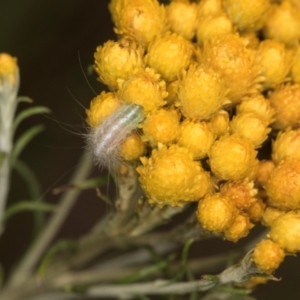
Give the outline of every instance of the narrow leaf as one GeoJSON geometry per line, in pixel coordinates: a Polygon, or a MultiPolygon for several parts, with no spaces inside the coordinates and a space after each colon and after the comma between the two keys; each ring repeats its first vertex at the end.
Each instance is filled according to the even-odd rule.
{"type": "Polygon", "coordinates": [[[50,113],[51,111],[47,107],[41,106],[35,106],[37,107],[32,107],[25,110],[24,110],[18,114],[14,121],[13,128],[14,132],[15,131],[19,124],[25,119],[33,115],[37,114],[41,114],[50,113]]]}
{"type": "Polygon", "coordinates": [[[31,200],[27,201],[22,201],[7,208],[5,212],[3,220],[6,222],[12,216],[20,212],[27,211],[39,211],[50,212],[54,212],[58,209],[55,205],[45,204],[47,203],[34,202],[31,200]]]}
{"type": "Polygon", "coordinates": [[[4,152],[0,152],[0,169],[1,167],[3,162],[6,156],[6,153],[4,152]]]}
{"type": "Polygon", "coordinates": [[[33,100],[30,98],[26,96],[19,96],[18,98],[17,96],[17,100],[19,103],[22,102],[33,103],[33,100]]]}
{"type": "Polygon", "coordinates": [[[31,140],[38,134],[45,129],[43,125],[37,125],[33,127],[32,127],[19,137],[14,146],[14,148],[11,155],[11,160],[10,162],[12,167],[13,167],[16,161],[16,160],[22,151],[31,140]]]}

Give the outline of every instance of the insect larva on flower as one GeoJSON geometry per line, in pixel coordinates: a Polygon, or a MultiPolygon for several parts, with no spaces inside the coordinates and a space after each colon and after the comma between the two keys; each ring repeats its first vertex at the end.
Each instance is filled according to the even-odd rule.
{"type": "Polygon", "coordinates": [[[144,118],[143,110],[141,106],[134,104],[123,104],[100,124],[94,128],[93,127],[87,137],[88,144],[94,155],[95,159],[100,166],[104,166],[112,170],[119,162],[119,152],[120,146],[124,140],[138,125],[144,118]]]}

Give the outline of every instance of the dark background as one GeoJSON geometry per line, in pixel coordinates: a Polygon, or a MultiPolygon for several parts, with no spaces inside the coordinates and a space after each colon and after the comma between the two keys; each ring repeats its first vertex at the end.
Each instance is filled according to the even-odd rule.
{"type": "MultiPolygon", "coordinates": [[[[41,105],[49,107],[53,113],[49,116],[34,116],[22,123],[17,133],[18,136],[31,126],[41,123],[46,126],[46,130],[34,139],[21,155],[21,159],[31,167],[39,179],[46,198],[49,203],[57,203],[59,198],[50,192],[53,188],[67,183],[69,178],[77,163],[84,146],[83,135],[86,131],[84,108],[88,108],[90,101],[95,95],[84,78],[89,66],[93,64],[93,54],[97,46],[102,44],[109,39],[115,39],[112,24],[107,6],[109,0],[43,0],[0,0],[0,52],[6,52],[18,58],[21,75],[21,85],[19,94],[28,96],[34,100],[34,105],[41,105]]],[[[12,218],[8,223],[5,234],[0,238],[0,261],[7,273],[17,260],[24,252],[31,238],[32,222],[31,214],[24,212],[12,218]]],[[[106,214],[107,208],[96,196],[94,190],[83,194],[78,200],[57,238],[62,237],[78,237],[89,229],[101,215],[106,214]]],[[[294,257],[287,257],[275,276],[284,278],[279,282],[271,282],[266,285],[258,287],[254,294],[259,300],[268,299],[300,299],[299,279],[300,275],[300,261],[294,257]]],[[[214,240],[193,246],[193,253],[207,254],[225,251],[238,245],[218,240],[214,240]]],[[[11,189],[9,197],[9,205],[28,198],[26,184],[13,172],[11,189]]],[[[95,79],[96,75],[92,74],[86,76],[93,89],[98,93],[105,88],[95,79]]],[[[30,105],[21,103],[18,110],[26,109],[30,105]]],[[[94,175],[99,175],[100,171],[95,168],[94,175]]]]}

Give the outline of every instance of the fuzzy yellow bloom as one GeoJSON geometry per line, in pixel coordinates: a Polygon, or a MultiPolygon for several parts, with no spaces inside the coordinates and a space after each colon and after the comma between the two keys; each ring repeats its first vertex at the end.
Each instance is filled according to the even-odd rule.
{"type": "Polygon", "coordinates": [[[246,178],[256,164],[255,158],[257,153],[254,149],[253,144],[249,141],[245,139],[239,137],[235,135],[228,135],[222,137],[214,143],[209,154],[209,162],[212,172],[219,178],[225,180],[234,180],[246,178]]]}
{"type": "Polygon", "coordinates": [[[216,134],[217,137],[220,137],[229,133],[229,116],[228,112],[224,110],[221,110],[212,116],[209,122],[210,127],[212,131],[216,134]]]}
{"type": "Polygon", "coordinates": [[[168,30],[166,14],[164,6],[159,4],[158,0],[121,0],[119,4],[118,1],[113,1],[109,7],[116,25],[115,32],[121,35],[127,36],[143,46],[146,47],[154,38],[163,34],[168,30]]]}
{"type": "Polygon", "coordinates": [[[265,40],[261,42],[257,52],[259,64],[261,65],[261,73],[264,77],[264,82],[263,80],[262,86],[264,90],[268,89],[273,88],[287,80],[287,76],[289,72],[291,66],[292,58],[292,52],[286,49],[285,45],[281,43],[274,40],[265,40]]]}
{"type": "Polygon", "coordinates": [[[224,12],[222,5],[222,0],[203,0],[199,2],[198,7],[198,11],[199,19],[201,19],[207,17],[213,17],[218,15],[224,12]]]}
{"type": "Polygon", "coordinates": [[[225,13],[212,17],[200,18],[198,24],[196,33],[197,43],[201,46],[203,45],[204,41],[208,40],[214,36],[228,34],[233,32],[233,26],[232,22],[225,13]]]}
{"type": "Polygon", "coordinates": [[[267,274],[271,274],[277,269],[284,259],[285,255],[285,254],[282,248],[276,243],[270,240],[262,240],[256,245],[252,256],[254,264],[255,264],[258,269],[267,274]]]}
{"type": "Polygon", "coordinates": [[[196,121],[192,121],[187,119],[181,123],[179,133],[177,144],[181,146],[188,148],[192,153],[195,160],[201,159],[205,157],[208,153],[215,139],[215,135],[210,129],[207,123],[196,121]]]}
{"type": "Polygon", "coordinates": [[[266,205],[261,199],[255,199],[255,201],[251,203],[251,205],[246,210],[246,212],[249,217],[251,221],[255,223],[261,220],[262,216],[263,216],[266,205]]]}
{"type": "Polygon", "coordinates": [[[166,102],[164,99],[167,95],[165,82],[160,80],[160,76],[153,71],[155,70],[147,68],[138,72],[126,80],[119,80],[119,89],[118,94],[119,98],[126,102],[137,104],[142,106],[146,112],[150,112],[159,108],[166,104],[166,102]]]}
{"type": "Polygon", "coordinates": [[[255,147],[256,148],[260,147],[264,141],[268,138],[268,134],[270,133],[271,129],[267,127],[269,125],[265,121],[255,114],[250,112],[251,113],[246,113],[238,114],[234,117],[230,123],[230,132],[234,134],[235,133],[244,138],[252,142],[255,147]]]}
{"type": "Polygon", "coordinates": [[[14,85],[16,84],[18,80],[18,76],[15,76],[18,74],[18,70],[17,59],[13,57],[8,54],[4,53],[0,53],[0,86],[3,84],[2,81],[3,78],[8,81],[10,85],[14,85]]]}
{"type": "Polygon", "coordinates": [[[254,197],[257,193],[257,189],[254,188],[254,182],[250,182],[246,180],[237,180],[235,181],[229,181],[222,185],[220,189],[220,194],[231,200],[234,204],[239,210],[244,210],[250,207],[251,204],[255,201],[254,197]]]}
{"type": "Polygon", "coordinates": [[[269,0],[252,0],[248,1],[242,0],[223,0],[223,5],[224,9],[228,15],[232,20],[239,30],[244,31],[251,30],[256,31],[262,27],[263,23],[262,21],[264,17],[270,6],[269,0]]]}
{"type": "Polygon", "coordinates": [[[271,160],[262,160],[261,162],[260,160],[257,168],[256,179],[257,183],[261,186],[265,186],[272,171],[275,167],[275,165],[273,161],[271,160]]]}
{"type": "Polygon", "coordinates": [[[242,102],[238,105],[237,104],[236,110],[237,114],[249,113],[253,113],[259,117],[267,123],[267,125],[271,124],[274,120],[275,110],[271,105],[270,101],[267,99],[261,94],[256,94],[249,97],[244,97],[242,102]]]}
{"type": "Polygon", "coordinates": [[[285,210],[300,209],[300,161],[289,159],[287,159],[280,162],[278,166],[272,171],[268,180],[265,188],[269,199],[268,201],[270,205],[280,209],[285,210]]]}
{"type": "Polygon", "coordinates": [[[199,202],[198,207],[197,213],[197,217],[202,227],[207,230],[217,234],[223,232],[230,227],[234,220],[237,213],[237,210],[232,202],[227,198],[217,193],[206,197],[199,202]]]}
{"type": "Polygon", "coordinates": [[[118,88],[117,79],[127,79],[131,75],[138,69],[144,68],[143,55],[144,51],[142,47],[133,42],[126,39],[122,39],[116,42],[114,41],[108,41],[102,46],[97,47],[96,51],[94,55],[95,61],[94,67],[99,76],[99,80],[110,87],[114,89],[118,88]]]}
{"type": "Polygon", "coordinates": [[[291,70],[291,76],[294,83],[296,83],[300,84],[300,47],[299,45],[296,52],[295,50],[295,56],[294,54],[291,70]]]}
{"type": "Polygon", "coordinates": [[[176,104],[185,116],[192,119],[208,119],[221,108],[225,104],[229,102],[226,97],[227,91],[224,80],[220,77],[222,76],[212,68],[206,65],[197,65],[193,64],[183,76],[183,77],[179,83],[178,90],[178,101],[176,104]]]}
{"type": "Polygon", "coordinates": [[[294,128],[299,127],[300,123],[300,85],[296,84],[292,85],[291,84],[287,84],[278,87],[271,93],[270,93],[269,97],[271,104],[274,108],[276,112],[275,117],[275,121],[272,125],[273,129],[284,130],[290,127],[294,128]]]}
{"type": "Polygon", "coordinates": [[[285,250],[292,253],[300,251],[300,214],[297,212],[290,212],[283,214],[276,219],[272,224],[269,236],[273,241],[281,246],[285,250]]]}
{"type": "Polygon", "coordinates": [[[263,214],[262,219],[261,221],[264,226],[271,227],[274,221],[281,215],[285,213],[285,212],[276,208],[275,208],[268,206],[265,210],[263,214]]]}
{"type": "Polygon", "coordinates": [[[273,39],[286,44],[291,45],[295,44],[299,41],[300,37],[300,7],[292,3],[292,1],[288,1],[284,0],[281,4],[277,5],[273,5],[271,10],[265,22],[263,30],[264,35],[266,38],[273,39]]]}
{"type": "Polygon", "coordinates": [[[240,239],[247,236],[249,232],[254,225],[250,222],[249,218],[246,214],[240,213],[235,216],[235,217],[233,222],[227,230],[225,230],[224,234],[224,238],[229,241],[236,242],[240,239]]]}
{"type": "Polygon", "coordinates": [[[149,141],[152,146],[156,146],[159,142],[160,143],[167,145],[175,141],[178,135],[179,131],[179,123],[180,115],[178,111],[174,109],[170,109],[168,110],[164,109],[160,109],[148,115],[145,121],[142,126],[144,135],[144,140],[149,141]]]}
{"type": "Polygon", "coordinates": [[[166,147],[161,147],[157,150],[153,150],[150,159],[144,158],[141,159],[143,165],[138,167],[137,170],[140,175],[139,179],[143,190],[149,198],[149,203],[154,203],[160,206],[168,205],[173,206],[182,206],[184,202],[197,201],[204,196],[211,188],[211,180],[208,172],[206,172],[201,168],[200,163],[193,161],[192,155],[187,149],[176,145],[173,145],[168,148],[166,147]]]}
{"type": "Polygon", "coordinates": [[[101,94],[94,98],[90,103],[90,108],[86,111],[87,117],[87,121],[88,125],[92,128],[94,128],[100,124],[120,106],[120,103],[113,93],[102,91],[101,94]]]}
{"type": "Polygon", "coordinates": [[[257,84],[260,79],[259,74],[260,70],[255,59],[255,52],[251,49],[246,47],[244,40],[236,34],[227,34],[225,35],[217,36],[205,42],[204,41],[203,56],[203,62],[207,63],[217,70],[220,75],[224,78],[228,88],[229,88],[228,98],[234,103],[239,103],[242,99],[242,97],[256,93],[258,88],[257,84]]]}
{"type": "Polygon", "coordinates": [[[139,159],[142,155],[143,157],[146,148],[144,143],[141,138],[141,136],[137,133],[131,133],[123,142],[120,147],[119,154],[121,157],[128,161],[139,159]]]}
{"type": "Polygon", "coordinates": [[[300,160],[300,129],[295,130],[291,130],[289,127],[287,130],[283,132],[279,132],[273,144],[272,151],[272,158],[275,163],[279,163],[282,160],[289,158],[293,159],[300,160]]]}
{"type": "Polygon", "coordinates": [[[156,70],[166,81],[171,81],[177,79],[180,72],[188,67],[190,63],[192,52],[192,47],[190,43],[181,36],[177,34],[173,33],[169,33],[161,37],[157,38],[149,45],[147,54],[145,58],[146,63],[152,68],[156,70]]]}
{"type": "Polygon", "coordinates": [[[166,8],[167,18],[169,22],[172,31],[180,35],[189,40],[190,40],[194,37],[198,19],[197,18],[197,3],[191,3],[186,0],[173,0],[166,8]]]}

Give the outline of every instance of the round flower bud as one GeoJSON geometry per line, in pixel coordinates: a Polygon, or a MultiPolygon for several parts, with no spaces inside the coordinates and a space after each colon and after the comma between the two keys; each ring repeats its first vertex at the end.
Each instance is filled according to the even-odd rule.
{"type": "Polygon", "coordinates": [[[283,214],[276,219],[272,224],[269,236],[273,241],[281,246],[285,250],[292,253],[300,251],[300,214],[296,212],[290,212],[283,214]]]}
{"type": "Polygon", "coordinates": [[[227,111],[221,110],[220,111],[213,115],[210,120],[209,124],[211,129],[215,134],[218,137],[220,137],[229,133],[229,115],[227,111]]]}
{"type": "Polygon", "coordinates": [[[225,81],[229,90],[228,97],[233,103],[237,103],[241,101],[244,96],[256,93],[258,88],[257,84],[260,79],[258,75],[260,70],[256,64],[254,52],[253,50],[246,47],[245,40],[234,34],[227,34],[225,35],[217,36],[204,42],[203,55],[203,62],[207,63],[214,68],[215,68],[225,81]]]}
{"type": "Polygon", "coordinates": [[[300,123],[300,85],[296,84],[293,85],[288,84],[277,87],[274,92],[270,93],[269,97],[271,104],[274,108],[276,112],[275,117],[275,121],[272,125],[273,129],[284,130],[290,127],[299,127],[300,123]]]}
{"type": "Polygon", "coordinates": [[[281,5],[273,5],[271,10],[265,22],[263,30],[264,35],[266,38],[273,39],[286,44],[291,45],[295,44],[300,38],[300,8],[293,5],[291,1],[282,1],[281,5]]]}
{"type": "Polygon", "coordinates": [[[234,180],[246,178],[256,163],[255,158],[257,153],[254,149],[253,144],[249,141],[239,137],[235,135],[229,135],[222,137],[214,143],[210,151],[209,156],[210,160],[209,161],[212,172],[219,178],[223,180],[234,180]]]}
{"type": "Polygon", "coordinates": [[[300,84],[300,47],[299,45],[296,52],[295,53],[295,57],[294,55],[291,69],[291,76],[294,83],[296,83],[300,84]]]}
{"type": "Polygon", "coordinates": [[[187,149],[176,145],[173,145],[168,148],[162,146],[157,150],[153,150],[150,158],[141,158],[142,163],[143,165],[138,167],[137,170],[140,175],[139,179],[143,190],[149,198],[149,202],[157,204],[159,206],[167,205],[174,206],[182,206],[184,202],[197,201],[201,198],[206,195],[211,188],[211,182],[209,173],[204,171],[198,162],[193,161],[192,155],[187,149]]]}
{"type": "Polygon", "coordinates": [[[203,0],[199,2],[198,7],[198,18],[201,19],[205,18],[206,17],[213,17],[218,15],[224,12],[222,5],[222,0],[203,0]]]}
{"type": "Polygon", "coordinates": [[[247,236],[249,232],[254,225],[251,223],[248,216],[242,213],[238,213],[235,217],[233,222],[227,230],[225,230],[224,234],[224,238],[229,241],[236,242],[240,239],[247,236]]]}
{"type": "Polygon", "coordinates": [[[276,87],[276,86],[285,81],[291,66],[291,52],[287,50],[283,44],[273,40],[265,40],[261,42],[257,52],[259,62],[261,66],[261,73],[264,77],[262,84],[264,90],[276,87]]]}
{"type": "Polygon", "coordinates": [[[146,63],[152,68],[156,70],[167,81],[171,81],[176,79],[182,70],[186,69],[190,63],[192,52],[192,47],[190,43],[181,36],[174,33],[172,35],[170,33],[156,39],[150,44],[148,48],[148,52],[145,58],[146,63]]]}
{"type": "Polygon", "coordinates": [[[143,124],[144,140],[149,141],[152,146],[156,146],[159,143],[165,144],[167,145],[175,141],[178,135],[180,114],[174,109],[170,110],[160,109],[151,114],[147,116],[147,118],[143,124]]]}
{"type": "Polygon", "coordinates": [[[267,123],[262,119],[258,116],[251,112],[247,113],[238,114],[234,117],[230,123],[230,129],[231,133],[235,133],[244,138],[252,142],[255,147],[256,148],[260,147],[262,143],[266,140],[271,129],[267,127],[267,123]]]}
{"type": "Polygon", "coordinates": [[[187,72],[183,76],[178,87],[178,101],[176,104],[180,109],[184,116],[193,119],[208,119],[221,108],[224,104],[228,102],[226,98],[227,90],[224,81],[221,77],[221,75],[212,68],[206,65],[191,65],[187,72]]]}
{"type": "Polygon", "coordinates": [[[190,40],[194,37],[198,19],[197,18],[197,3],[191,3],[185,0],[173,0],[166,8],[167,18],[169,22],[172,31],[184,37],[185,39],[190,40]]]}
{"type": "Polygon", "coordinates": [[[196,34],[197,39],[197,43],[201,46],[203,45],[204,41],[208,40],[214,36],[228,34],[233,32],[233,26],[232,22],[225,13],[212,17],[207,17],[199,20],[197,29],[196,34]]]}
{"type": "Polygon", "coordinates": [[[237,213],[237,210],[234,205],[230,200],[223,196],[217,193],[210,196],[208,196],[203,199],[199,201],[197,213],[197,217],[201,225],[204,229],[212,232],[218,234],[224,231],[229,228],[234,221],[235,217],[237,213]]]}
{"type": "Polygon", "coordinates": [[[275,111],[273,107],[271,105],[269,100],[265,98],[262,94],[255,94],[254,96],[248,97],[243,98],[243,100],[238,106],[237,104],[236,110],[237,114],[250,113],[252,113],[256,115],[266,122],[267,125],[271,124],[274,120],[275,111]]]}
{"type": "Polygon", "coordinates": [[[263,25],[262,19],[270,6],[269,0],[252,0],[248,1],[240,0],[223,0],[224,9],[228,15],[232,20],[239,30],[243,31],[250,30],[256,31],[260,29],[263,25]]]}
{"type": "Polygon", "coordinates": [[[256,223],[256,222],[260,221],[264,213],[265,208],[266,204],[260,199],[255,199],[255,201],[251,203],[251,205],[247,208],[246,212],[252,222],[256,223]]]}
{"type": "Polygon", "coordinates": [[[278,166],[272,171],[266,185],[265,189],[269,198],[268,202],[270,205],[280,209],[285,210],[300,209],[300,161],[287,159],[280,162],[278,166]]]}
{"type": "Polygon", "coordinates": [[[121,157],[128,161],[139,159],[145,152],[145,145],[141,138],[139,134],[135,133],[131,133],[130,135],[126,137],[126,138],[121,145],[119,153],[121,157]]]}
{"type": "Polygon", "coordinates": [[[148,68],[147,69],[140,71],[125,81],[123,80],[118,81],[119,85],[119,89],[118,94],[119,98],[126,102],[137,104],[142,106],[146,112],[149,112],[157,109],[165,105],[166,101],[163,100],[167,95],[165,82],[159,80],[159,75],[155,73],[152,69],[148,68]]]}
{"type": "MultiPolygon", "coordinates": [[[[147,46],[154,38],[163,34],[168,30],[166,14],[164,6],[159,4],[158,0],[122,0],[124,4],[119,11],[113,14],[113,20],[117,20],[116,25],[115,32],[120,35],[128,36],[130,38],[134,40],[143,46],[147,46]]],[[[113,9],[113,5],[111,5],[111,12],[113,9]]]]}
{"type": "Polygon", "coordinates": [[[275,167],[275,165],[273,161],[271,160],[261,160],[263,161],[259,161],[258,167],[257,169],[256,180],[259,185],[263,187],[264,186],[265,186],[271,173],[275,167]]]}
{"type": "Polygon", "coordinates": [[[273,144],[272,151],[272,158],[275,163],[279,163],[282,160],[289,158],[293,159],[300,160],[300,129],[295,130],[291,130],[289,127],[287,130],[283,132],[279,132],[273,144]]]}
{"type": "Polygon", "coordinates": [[[97,47],[96,51],[94,55],[95,61],[94,69],[98,73],[100,81],[107,85],[111,88],[115,89],[118,87],[117,80],[120,79],[126,79],[133,74],[136,69],[140,69],[144,67],[143,58],[143,51],[142,47],[133,42],[126,39],[123,39],[117,42],[113,41],[108,41],[102,46],[97,47]]]}
{"type": "Polygon", "coordinates": [[[253,188],[255,187],[253,182],[248,182],[247,180],[241,181],[243,180],[238,180],[236,181],[229,181],[222,185],[220,189],[220,194],[231,200],[234,205],[240,210],[244,210],[250,207],[250,206],[255,200],[253,197],[257,194],[257,190],[253,188]]]}
{"type": "Polygon", "coordinates": [[[285,213],[285,212],[276,208],[275,208],[268,206],[267,206],[263,214],[261,221],[262,224],[267,227],[271,227],[274,221],[281,215],[285,213]]]}
{"type": "Polygon", "coordinates": [[[284,259],[285,255],[283,249],[276,243],[270,240],[261,240],[255,247],[254,251],[252,255],[253,261],[257,268],[261,271],[267,274],[272,274],[279,266],[284,259]]]}
{"type": "Polygon", "coordinates": [[[88,125],[92,128],[94,128],[100,124],[120,106],[120,103],[113,93],[102,91],[101,94],[94,98],[90,103],[90,108],[86,111],[87,117],[87,121],[88,125]]]}
{"type": "Polygon", "coordinates": [[[187,119],[181,123],[179,133],[177,144],[181,146],[185,147],[189,149],[193,155],[193,158],[196,160],[206,157],[215,139],[215,137],[213,133],[205,122],[193,121],[187,119]]]}

